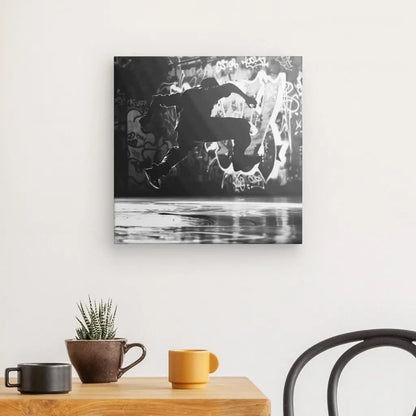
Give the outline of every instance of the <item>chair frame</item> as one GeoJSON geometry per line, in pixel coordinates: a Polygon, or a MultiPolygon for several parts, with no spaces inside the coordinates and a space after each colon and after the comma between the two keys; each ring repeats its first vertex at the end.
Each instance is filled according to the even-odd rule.
{"type": "MultiPolygon", "coordinates": [[[[365,351],[375,348],[388,346],[398,348],[407,351],[416,358],[416,345],[412,343],[416,340],[416,332],[399,329],[374,329],[347,333],[329,338],[316,344],[304,352],[295,362],[292,366],[287,376],[284,388],[283,407],[283,412],[284,416],[294,416],[294,391],[296,382],[300,373],[308,362],[318,355],[332,348],[342,345],[354,342],[358,342],[341,355],[335,364],[331,372],[328,383],[327,392],[327,398],[328,412],[329,416],[339,416],[338,409],[337,395],[340,376],[346,365],[355,357],[365,351]]],[[[416,416],[416,408],[413,415],[416,416]]]]}

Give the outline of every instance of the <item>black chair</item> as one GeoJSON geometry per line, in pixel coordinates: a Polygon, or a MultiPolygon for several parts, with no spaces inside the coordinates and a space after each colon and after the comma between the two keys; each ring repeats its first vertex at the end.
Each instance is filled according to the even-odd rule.
{"type": "MultiPolygon", "coordinates": [[[[412,343],[416,340],[416,332],[412,331],[396,329],[376,329],[353,332],[340,335],[327,339],[315,345],[303,353],[294,363],[289,372],[285,383],[283,403],[283,412],[284,416],[294,416],[294,407],[293,403],[294,395],[294,390],[297,379],[301,371],[308,362],[316,356],[325,351],[334,347],[353,342],[359,342],[353,346],[341,355],[335,364],[330,375],[327,390],[327,403],[329,416],[338,416],[337,394],[339,378],[346,365],[356,356],[365,351],[378,347],[389,346],[399,348],[404,350],[416,357],[416,345],[412,343]]],[[[416,408],[413,415],[416,416],[416,408]]]]}

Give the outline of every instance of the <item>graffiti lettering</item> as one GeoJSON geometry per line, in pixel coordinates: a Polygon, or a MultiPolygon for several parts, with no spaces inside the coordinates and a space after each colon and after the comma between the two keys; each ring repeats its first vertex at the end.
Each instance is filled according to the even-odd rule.
{"type": "Polygon", "coordinates": [[[217,61],[215,68],[217,73],[219,73],[226,70],[231,71],[238,69],[238,65],[234,57],[230,60],[228,60],[222,59],[224,60],[217,61]]]}
{"type": "Polygon", "coordinates": [[[281,66],[281,67],[287,71],[291,71],[294,67],[290,56],[280,56],[276,58],[276,60],[281,66]]]}
{"type": "Polygon", "coordinates": [[[242,64],[248,69],[263,68],[267,66],[267,62],[266,57],[262,56],[247,56],[242,60],[242,64]]]}

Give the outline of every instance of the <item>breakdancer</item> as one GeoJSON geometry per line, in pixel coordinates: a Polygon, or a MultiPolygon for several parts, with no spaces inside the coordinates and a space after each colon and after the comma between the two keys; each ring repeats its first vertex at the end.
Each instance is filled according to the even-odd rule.
{"type": "Polygon", "coordinates": [[[190,150],[195,147],[198,143],[222,141],[230,139],[234,140],[233,153],[231,159],[235,171],[248,171],[257,163],[261,161],[261,156],[251,156],[245,155],[245,151],[251,142],[249,121],[241,118],[221,117],[211,117],[211,113],[214,106],[221,98],[226,97],[233,93],[240,95],[250,107],[255,107],[257,103],[255,99],[242,92],[236,85],[229,83],[221,85],[213,78],[207,78],[202,81],[200,86],[189,89],[181,93],[176,93],[168,95],[155,95],[152,100],[149,111],[140,121],[143,131],[148,132],[151,128],[153,113],[163,107],[175,106],[179,119],[176,127],[177,135],[177,146],[170,148],[159,164],[154,163],[151,168],[145,169],[145,174],[150,185],[156,189],[160,189],[162,176],[167,175],[172,167],[185,158],[190,150]]]}

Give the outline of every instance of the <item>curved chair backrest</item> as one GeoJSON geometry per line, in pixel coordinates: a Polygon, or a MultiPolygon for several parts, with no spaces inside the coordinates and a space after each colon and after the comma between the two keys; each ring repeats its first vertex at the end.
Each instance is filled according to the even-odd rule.
{"type": "MultiPolygon", "coordinates": [[[[283,411],[284,416],[294,416],[294,390],[297,379],[301,371],[308,362],[316,356],[327,350],[347,343],[358,342],[344,353],[338,360],[333,368],[328,382],[327,397],[328,410],[329,416],[338,416],[337,395],[338,384],[341,373],[345,367],[354,357],[367,350],[384,346],[389,346],[399,348],[407,351],[416,358],[416,345],[412,343],[416,340],[416,332],[412,331],[396,329],[375,329],[348,333],[336,336],[325,340],[315,345],[306,351],[295,361],[288,374],[284,388],[283,411]]],[[[413,415],[416,416],[416,408],[413,415]]]]}

